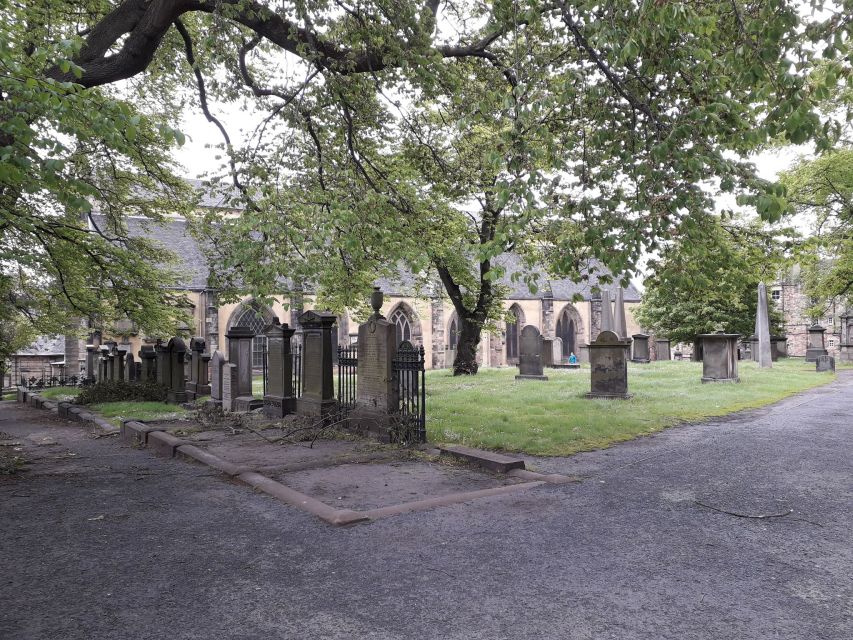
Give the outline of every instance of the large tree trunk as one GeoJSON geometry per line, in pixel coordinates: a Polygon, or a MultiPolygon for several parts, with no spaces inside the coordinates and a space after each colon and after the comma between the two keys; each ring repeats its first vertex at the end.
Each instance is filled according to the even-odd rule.
{"type": "Polygon", "coordinates": [[[459,317],[460,327],[460,331],[455,358],[453,365],[453,375],[473,375],[477,373],[478,369],[478,364],[476,358],[477,348],[479,344],[481,336],[481,325],[473,320],[471,317],[459,317]]]}

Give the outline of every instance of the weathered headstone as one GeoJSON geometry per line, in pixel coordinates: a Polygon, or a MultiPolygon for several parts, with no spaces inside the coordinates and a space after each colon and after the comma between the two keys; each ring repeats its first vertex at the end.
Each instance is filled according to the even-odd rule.
{"type": "Polygon", "coordinates": [[[115,369],[114,373],[116,381],[124,381],[126,378],[125,363],[125,359],[127,352],[125,349],[116,347],[115,358],[115,369]]]}
{"type": "Polygon", "coordinates": [[[620,339],[614,331],[602,331],[594,342],[588,345],[590,361],[591,377],[591,391],[586,394],[586,398],[606,398],[623,399],[632,397],[628,390],[627,363],[628,359],[629,341],[620,339]]]}
{"type": "Polygon", "coordinates": [[[639,333],[633,335],[633,346],[632,361],[636,363],[650,363],[649,335],[645,334],[639,333]]]}
{"type": "Polygon", "coordinates": [[[668,361],[672,359],[671,354],[671,344],[669,339],[656,339],[655,343],[656,345],[656,360],[661,361],[668,361]]]}
{"type": "Polygon", "coordinates": [[[138,353],[141,366],[140,380],[144,382],[152,382],[157,380],[157,355],[153,345],[149,344],[143,344],[138,353]]]}
{"type": "Polygon", "coordinates": [[[295,411],[295,399],[293,395],[293,386],[291,342],[295,329],[289,327],[287,323],[281,324],[276,316],[271,324],[265,328],[265,334],[267,338],[267,377],[266,392],[263,398],[263,406],[265,415],[276,418],[281,418],[295,411]]]}
{"type": "Polygon", "coordinates": [[[544,347],[542,337],[536,327],[532,325],[526,325],[521,331],[519,342],[519,374],[514,377],[518,380],[520,379],[537,380],[548,380],[547,376],[543,375],[544,368],[542,355],[544,347]]]}
{"type": "Polygon", "coordinates": [[[135,359],[132,353],[127,353],[125,360],[124,376],[124,380],[128,382],[136,382],[136,364],[135,359]]]}
{"type": "Polygon", "coordinates": [[[98,372],[99,370],[98,379],[99,382],[104,382],[109,380],[109,359],[110,347],[107,345],[102,345],[100,349],[99,363],[98,372]]]}
{"type": "Polygon", "coordinates": [[[626,322],[626,316],[623,290],[621,286],[619,286],[616,291],[614,306],[614,331],[623,340],[628,338],[626,322]]]}
{"type": "Polygon", "coordinates": [[[787,357],[787,336],[771,336],[771,353],[773,362],[779,360],[777,359],[787,357]]]}
{"type": "Polygon", "coordinates": [[[233,391],[236,399],[236,411],[249,411],[262,406],[263,400],[253,398],[252,379],[252,341],[255,335],[253,330],[247,327],[235,326],[230,329],[226,335],[228,339],[228,362],[237,366],[237,386],[233,391]]]}
{"type": "Polygon", "coordinates": [[[167,346],[171,379],[168,384],[167,401],[171,403],[175,403],[179,404],[187,402],[186,385],[184,363],[186,355],[186,345],[183,339],[179,337],[173,337],[169,342],[167,346]]]}
{"type": "Polygon", "coordinates": [[[758,304],[756,326],[756,334],[758,338],[758,361],[761,368],[772,367],[768,305],[766,286],[762,281],[758,286],[758,304]]]}
{"type": "Polygon", "coordinates": [[[172,374],[171,361],[167,345],[162,344],[159,340],[155,345],[156,367],[157,384],[168,388],[171,384],[172,374]]]}
{"type": "Polygon", "coordinates": [[[805,362],[816,362],[818,357],[822,355],[828,355],[825,345],[824,338],[825,328],[816,323],[808,328],[807,346],[805,362]]]}
{"type": "Polygon", "coordinates": [[[98,377],[97,366],[98,368],[98,352],[99,348],[92,344],[86,344],[86,378],[91,382],[95,382],[98,377]]]}
{"type": "Polygon", "coordinates": [[[555,337],[552,342],[552,364],[556,365],[559,364],[563,364],[567,360],[563,356],[563,343],[561,337],[555,337]]]}
{"type": "Polygon", "coordinates": [[[360,432],[372,432],[382,436],[387,434],[392,414],[398,412],[399,390],[395,380],[393,362],[397,349],[395,325],[387,321],[380,313],[382,299],[374,293],[371,299],[373,313],[366,323],[358,326],[356,403],[349,416],[350,427],[360,432]]]}
{"type": "Polygon", "coordinates": [[[819,372],[835,371],[835,361],[834,357],[827,355],[821,355],[817,357],[816,364],[816,371],[819,372]]]}
{"type": "Polygon", "coordinates": [[[608,331],[615,332],[615,328],[612,310],[612,303],[609,289],[601,289],[601,322],[600,331],[608,331]]]}
{"type": "Polygon", "coordinates": [[[553,367],[554,364],[559,362],[559,360],[555,361],[553,358],[553,346],[554,342],[552,338],[547,338],[543,336],[542,341],[541,354],[543,367],[553,367]]]}
{"type": "MultiPolygon", "coordinates": [[[[199,392],[199,380],[202,375],[201,370],[203,362],[203,355],[205,348],[205,341],[203,337],[197,336],[191,338],[189,347],[190,349],[190,367],[189,378],[186,385],[187,395],[190,400],[209,394],[209,390],[203,392],[199,392]]],[[[204,377],[206,380],[206,373],[204,377]]]]}
{"type": "Polygon", "coordinates": [[[223,355],[219,351],[215,351],[212,356],[210,364],[211,374],[211,401],[216,405],[221,405],[223,397],[223,387],[224,383],[223,372],[226,362],[223,355]]]}
{"type": "Polygon", "coordinates": [[[303,376],[302,380],[303,388],[302,396],[297,400],[297,412],[301,415],[324,416],[333,412],[336,407],[333,382],[332,331],[336,321],[336,315],[326,312],[307,311],[300,316],[299,321],[303,331],[303,345],[302,358],[303,376]]]}
{"type": "Polygon", "coordinates": [[[235,392],[239,385],[239,376],[236,364],[225,362],[222,371],[222,391],[221,406],[224,411],[233,412],[237,409],[236,402],[237,398],[235,392]]]}
{"type": "Polygon", "coordinates": [[[703,383],[730,382],[739,382],[737,354],[737,343],[740,338],[739,334],[726,334],[721,332],[712,334],[701,334],[703,349],[703,383]]]}

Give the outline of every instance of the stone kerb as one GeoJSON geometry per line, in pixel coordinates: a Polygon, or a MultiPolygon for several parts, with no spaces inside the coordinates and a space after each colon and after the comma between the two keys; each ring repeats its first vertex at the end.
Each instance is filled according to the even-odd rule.
{"type": "Polygon", "coordinates": [[[739,334],[726,334],[721,332],[712,334],[703,334],[699,336],[702,340],[703,348],[703,372],[702,383],[736,383],[740,381],[738,373],[737,345],[740,338],[739,334]]]}
{"type": "Polygon", "coordinates": [[[596,340],[588,345],[591,375],[591,391],[584,396],[588,398],[625,399],[632,397],[628,389],[627,364],[630,341],[626,340],[621,340],[614,331],[601,331],[596,340]]]}
{"type": "Polygon", "coordinates": [[[302,395],[297,402],[297,413],[301,415],[324,416],[333,412],[336,407],[333,382],[332,329],[335,325],[336,317],[333,313],[308,311],[300,315],[299,322],[303,332],[303,345],[302,358],[303,376],[302,380],[303,388],[302,395]]]}
{"type": "Polygon", "coordinates": [[[293,394],[293,365],[291,349],[291,341],[296,331],[286,323],[281,324],[277,317],[266,327],[264,332],[267,338],[267,377],[266,392],[263,399],[263,409],[265,415],[275,418],[281,418],[294,412],[297,404],[293,394]]]}
{"type": "Polygon", "coordinates": [[[169,342],[167,346],[170,378],[168,382],[167,402],[181,404],[187,402],[187,398],[184,373],[184,362],[187,350],[186,345],[183,339],[179,337],[173,337],[169,342]]]}
{"type": "Polygon", "coordinates": [[[543,340],[538,329],[532,325],[527,325],[521,330],[519,342],[519,374],[515,376],[515,380],[548,380],[547,376],[543,375],[544,367],[542,354],[544,347],[543,340]]]}

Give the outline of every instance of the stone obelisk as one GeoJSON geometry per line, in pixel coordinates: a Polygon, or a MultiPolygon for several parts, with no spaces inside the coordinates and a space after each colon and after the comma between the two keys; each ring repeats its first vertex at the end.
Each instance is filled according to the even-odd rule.
{"type": "Polygon", "coordinates": [[[621,286],[617,289],[616,294],[614,308],[614,321],[615,331],[621,340],[624,340],[628,338],[627,332],[625,308],[624,303],[623,290],[621,286]]]}
{"type": "Polygon", "coordinates": [[[770,337],[768,305],[766,287],[762,281],[758,286],[758,303],[756,323],[756,334],[758,338],[758,347],[759,353],[757,359],[761,368],[767,368],[772,367],[771,344],[770,337]]]}
{"type": "Polygon", "coordinates": [[[602,289],[601,292],[602,303],[601,312],[601,321],[600,330],[615,332],[615,328],[612,309],[611,298],[609,289],[602,289]]]}

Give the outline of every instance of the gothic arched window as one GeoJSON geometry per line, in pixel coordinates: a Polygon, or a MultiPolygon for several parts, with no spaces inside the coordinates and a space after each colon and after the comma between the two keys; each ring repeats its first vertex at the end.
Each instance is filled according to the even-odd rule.
{"type": "Polygon", "coordinates": [[[459,336],[458,322],[456,317],[454,316],[450,324],[448,332],[448,348],[451,350],[456,350],[458,344],[459,336]]]}
{"type": "Polygon", "coordinates": [[[262,310],[252,305],[246,306],[237,318],[233,325],[234,326],[246,327],[252,330],[255,336],[252,341],[252,365],[253,369],[262,369],[264,357],[267,349],[267,339],[263,331],[268,322],[262,310]]]}
{"type": "Polygon", "coordinates": [[[512,319],[507,321],[506,326],[506,353],[507,361],[518,358],[519,344],[519,326],[521,322],[518,308],[514,306],[510,309],[510,314],[512,319]]]}
{"type": "Polygon", "coordinates": [[[567,309],[564,309],[560,315],[556,327],[556,336],[560,338],[562,342],[562,354],[564,358],[568,358],[570,354],[575,352],[575,344],[576,328],[574,320],[571,319],[567,309]]]}
{"type": "Polygon", "coordinates": [[[390,322],[395,325],[396,329],[397,345],[404,341],[411,341],[412,337],[412,333],[411,324],[408,316],[402,308],[398,308],[390,317],[390,322]]]}

